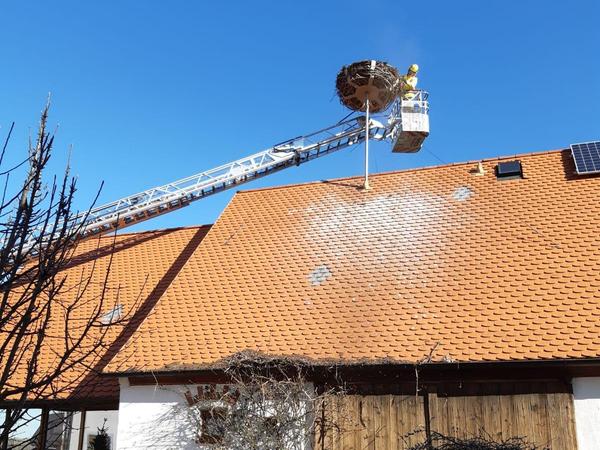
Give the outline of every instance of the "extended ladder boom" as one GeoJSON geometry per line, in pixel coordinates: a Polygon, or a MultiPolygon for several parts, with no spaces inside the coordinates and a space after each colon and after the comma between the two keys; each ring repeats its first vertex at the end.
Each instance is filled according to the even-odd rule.
{"type": "MultiPolygon", "coordinates": [[[[209,195],[228,189],[280,170],[303,163],[362,142],[366,135],[365,117],[357,117],[305,136],[301,136],[281,143],[258,153],[198,174],[135,194],[93,209],[87,213],[79,215],[74,219],[76,224],[81,225],[81,236],[85,237],[108,232],[115,229],[120,229],[185,206],[209,195]]],[[[371,120],[369,134],[370,139],[382,140],[387,137],[388,129],[378,122],[371,120]]]]}
{"type": "MultiPolygon", "coordinates": [[[[307,135],[288,140],[260,152],[204,172],[132,195],[96,208],[73,218],[72,224],[82,238],[121,229],[188,205],[192,202],[292,166],[306,162],[365,141],[367,128],[365,116],[359,116],[307,135]]],[[[395,141],[394,151],[413,152],[418,150],[429,131],[428,118],[420,118],[416,128],[402,117],[408,113],[418,116],[428,116],[427,92],[416,90],[411,99],[397,99],[389,114],[385,125],[375,120],[369,120],[369,139],[381,140],[388,139],[395,141]],[[425,124],[425,129],[417,128],[425,124]]],[[[32,233],[25,247],[35,254],[37,245],[44,246],[44,237],[40,240],[41,231],[32,233]]]]}

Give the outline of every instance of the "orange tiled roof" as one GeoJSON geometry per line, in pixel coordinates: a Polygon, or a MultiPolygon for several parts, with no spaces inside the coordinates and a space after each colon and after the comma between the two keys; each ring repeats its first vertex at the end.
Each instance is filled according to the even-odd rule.
{"type": "MultiPolygon", "coordinates": [[[[102,310],[108,312],[116,305],[120,305],[124,315],[133,319],[127,326],[115,325],[108,328],[100,354],[87,356],[82,363],[77,363],[50,387],[35,395],[36,399],[53,400],[72,399],[94,401],[112,401],[118,399],[118,383],[115,379],[98,377],[98,373],[131,335],[151,310],[208,230],[209,226],[145,232],[87,239],[79,243],[68,266],[59,274],[67,279],[61,295],[56,299],[57,304],[71,304],[78,288],[86,287],[84,300],[78,303],[71,315],[70,326],[71,338],[77,337],[82,326],[93,314],[93,309],[98,307],[105,279],[108,275],[102,310]]],[[[63,309],[56,306],[52,309],[56,319],[51,321],[40,355],[39,373],[43,374],[53,369],[64,352],[63,309]]],[[[83,341],[69,361],[74,361],[82,357],[92,348],[100,330],[96,327],[83,341]]],[[[19,368],[10,381],[17,384],[20,376],[19,368]]]]}
{"type": "Polygon", "coordinates": [[[492,361],[600,357],[600,177],[576,177],[568,150],[517,156],[523,163],[524,179],[497,181],[493,171],[498,160],[484,161],[485,176],[474,176],[475,162],[375,175],[371,177],[372,190],[360,191],[361,178],[355,178],[243,192],[237,194],[134,336],[106,368],[106,372],[155,371],[206,367],[233,353],[248,349],[276,355],[300,355],[316,359],[351,361],[387,358],[400,362],[418,362],[437,344],[433,360],[492,361]]]}

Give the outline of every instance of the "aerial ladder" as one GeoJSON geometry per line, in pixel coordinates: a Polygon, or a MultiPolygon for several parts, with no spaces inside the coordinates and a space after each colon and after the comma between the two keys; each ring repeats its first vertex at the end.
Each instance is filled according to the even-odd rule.
{"type": "MultiPolygon", "coordinates": [[[[370,119],[367,127],[366,117],[361,115],[341,121],[334,125],[309,134],[285,141],[257,153],[200,173],[138,193],[92,209],[73,218],[73,227],[79,230],[79,238],[84,238],[119,230],[181,208],[203,198],[243,184],[281,170],[298,165],[364,142],[367,137],[376,141],[389,140],[393,142],[393,152],[413,152],[419,150],[420,144],[416,148],[414,142],[415,114],[420,116],[418,120],[427,121],[427,131],[421,129],[420,133],[428,132],[428,119],[421,117],[428,115],[429,108],[426,91],[419,91],[419,95],[409,101],[396,99],[384,124],[379,121],[380,115],[370,119]],[[403,130],[403,108],[411,114],[409,129],[403,130]],[[407,144],[407,133],[412,137],[407,144]]],[[[31,241],[31,246],[37,241],[34,235],[31,241]]],[[[408,120],[404,118],[405,129],[408,120]]]]}
{"type": "MultiPolygon", "coordinates": [[[[364,101],[367,94],[386,94],[385,102],[379,105],[379,115],[369,116],[368,100],[366,115],[351,116],[331,126],[312,133],[285,141],[257,153],[200,173],[138,193],[92,209],[74,217],[70,225],[78,232],[77,239],[114,232],[186,206],[200,199],[268,175],[321,157],[372,139],[377,141],[388,140],[392,142],[393,151],[407,153],[418,151],[429,132],[429,108],[427,92],[420,90],[413,92],[409,99],[396,96],[393,89],[373,89],[378,81],[394,80],[395,74],[393,67],[374,61],[364,61],[348,67],[367,68],[366,76],[369,82],[364,82],[364,72],[356,75],[357,88],[350,97],[350,101],[364,101]],[[383,68],[389,71],[387,75],[376,71],[383,68]]],[[[35,245],[40,243],[39,234],[33,232],[31,239],[24,245],[35,253],[35,245]]],[[[344,104],[357,111],[362,110],[343,100],[344,104]]]]}
{"type": "MultiPolygon", "coordinates": [[[[287,168],[300,165],[304,163],[364,142],[367,134],[367,125],[365,116],[360,115],[307,135],[297,137],[280,143],[260,152],[194,175],[123,198],[96,208],[74,218],[75,225],[81,225],[81,236],[86,237],[121,229],[186,206],[195,201],[287,168]]],[[[396,100],[386,121],[385,125],[376,119],[369,119],[369,139],[380,141],[385,140],[395,141],[393,145],[394,152],[416,152],[413,137],[407,146],[402,146],[407,134],[424,133],[414,130],[414,116],[426,116],[429,110],[426,92],[420,91],[417,99],[405,100],[396,100]],[[410,111],[411,116],[409,120],[410,130],[402,130],[402,108],[410,111]]]]}

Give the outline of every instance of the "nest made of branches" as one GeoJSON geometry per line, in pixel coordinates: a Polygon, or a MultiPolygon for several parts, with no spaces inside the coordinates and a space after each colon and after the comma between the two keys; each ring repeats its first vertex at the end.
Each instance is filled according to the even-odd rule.
{"type": "Polygon", "coordinates": [[[336,91],[341,103],[350,109],[356,111],[366,111],[366,99],[368,96],[371,112],[380,112],[387,108],[397,95],[400,88],[400,76],[396,68],[382,61],[375,61],[367,60],[358,62],[342,67],[336,78],[336,91]]]}
{"type": "Polygon", "coordinates": [[[306,371],[311,365],[312,360],[295,356],[272,356],[254,351],[246,350],[234,354],[222,360],[220,363],[223,368],[224,373],[234,380],[241,381],[263,380],[271,378],[274,380],[294,380],[303,378],[306,371]]]}
{"type": "Polygon", "coordinates": [[[264,368],[287,367],[309,367],[313,365],[314,361],[308,358],[297,356],[292,356],[272,355],[250,350],[245,350],[233,354],[228,357],[221,360],[219,364],[225,371],[247,368],[264,368]]]}
{"type": "Polygon", "coordinates": [[[408,450],[550,450],[546,447],[540,447],[530,443],[524,439],[519,437],[514,437],[507,440],[495,441],[490,438],[482,437],[459,438],[443,435],[434,431],[431,438],[431,442],[423,442],[412,447],[408,450]]]}

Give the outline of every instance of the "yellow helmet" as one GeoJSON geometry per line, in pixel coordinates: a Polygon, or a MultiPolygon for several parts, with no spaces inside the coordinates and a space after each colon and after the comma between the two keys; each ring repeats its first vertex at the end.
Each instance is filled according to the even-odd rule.
{"type": "Polygon", "coordinates": [[[417,73],[419,69],[419,66],[416,64],[412,64],[409,68],[409,72],[417,73]]]}

